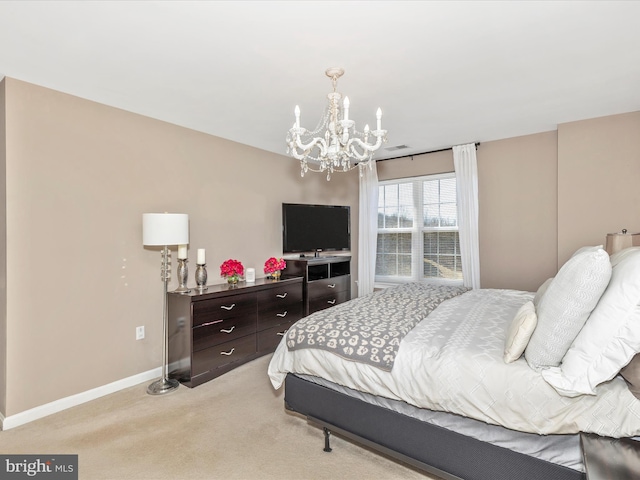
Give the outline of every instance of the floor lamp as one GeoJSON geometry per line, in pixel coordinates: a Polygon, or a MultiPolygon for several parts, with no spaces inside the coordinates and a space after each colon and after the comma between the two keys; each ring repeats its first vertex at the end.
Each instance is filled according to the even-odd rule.
{"type": "Polygon", "coordinates": [[[163,344],[162,377],[148,386],[147,393],[153,395],[161,395],[175,390],[180,385],[177,380],[168,378],[167,373],[168,339],[167,333],[168,327],[167,287],[170,276],[169,251],[168,245],[185,245],[189,243],[189,229],[188,214],[152,213],[146,213],[142,215],[143,237],[143,246],[162,246],[162,256],[161,277],[164,286],[163,297],[163,344]]]}

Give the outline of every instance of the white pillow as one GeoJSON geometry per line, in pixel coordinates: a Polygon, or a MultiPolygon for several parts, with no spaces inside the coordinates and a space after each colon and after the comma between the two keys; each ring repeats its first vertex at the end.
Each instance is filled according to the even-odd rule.
{"type": "Polygon", "coordinates": [[[543,372],[544,379],[560,393],[566,396],[576,396],[582,394],[595,394],[596,386],[613,378],[640,350],[640,266],[640,247],[633,247],[620,251],[610,257],[613,269],[610,283],[599,302],[573,344],[563,359],[561,368],[554,368],[543,372]]]}
{"type": "Polygon", "coordinates": [[[533,301],[529,301],[520,307],[512,321],[507,332],[504,354],[504,359],[505,363],[511,363],[520,358],[526,347],[530,338],[534,331],[537,323],[537,317],[533,301]]]}
{"type": "Polygon", "coordinates": [[[538,289],[533,299],[533,303],[536,308],[542,298],[552,280],[553,280],[553,276],[552,278],[547,279],[538,289]]]}
{"type": "Polygon", "coordinates": [[[591,247],[581,249],[565,263],[550,283],[536,309],[538,323],[525,351],[525,357],[529,365],[535,370],[559,365],[574,340],[582,328],[609,283],[612,269],[608,254],[600,247],[591,247]]]}
{"type": "Polygon", "coordinates": [[[572,256],[573,257],[582,253],[587,252],[594,252],[603,249],[603,245],[600,245],[596,246],[585,246],[578,249],[572,256]]]}

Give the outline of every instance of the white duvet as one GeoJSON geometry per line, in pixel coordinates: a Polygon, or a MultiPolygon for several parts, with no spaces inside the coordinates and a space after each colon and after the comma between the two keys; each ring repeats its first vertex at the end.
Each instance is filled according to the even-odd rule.
{"type": "Polygon", "coordinates": [[[564,434],[586,432],[613,437],[627,437],[640,435],[640,402],[629,391],[623,379],[617,377],[597,388],[597,394],[570,398],[561,396],[536,372],[530,368],[523,357],[507,365],[503,360],[506,331],[518,308],[534,295],[522,291],[480,289],[473,290],[444,302],[407,334],[402,342],[392,371],[386,372],[375,367],[347,360],[328,351],[308,348],[289,352],[284,341],[280,342],[267,371],[274,387],[280,389],[288,372],[313,375],[356,390],[396,400],[401,400],[418,407],[457,414],[520,431],[541,434],[564,434]]]}

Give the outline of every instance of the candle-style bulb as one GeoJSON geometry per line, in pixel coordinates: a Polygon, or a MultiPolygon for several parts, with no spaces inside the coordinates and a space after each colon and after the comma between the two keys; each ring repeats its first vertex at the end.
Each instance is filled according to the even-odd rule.
{"type": "Polygon", "coordinates": [[[380,108],[378,108],[376,113],[377,121],[377,130],[381,130],[381,122],[382,112],[380,108]]]}
{"type": "Polygon", "coordinates": [[[343,120],[348,120],[349,109],[350,103],[349,98],[345,96],[343,103],[344,111],[343,116],[343,120]]]}
{"type": "Polygon", "coordinates": [[[295,124],[296,128],[299,128],[300,124],[300,109],[298,105],[297,104],[294,110],[294,111],[296,119],[296,123],[295,124]]]}

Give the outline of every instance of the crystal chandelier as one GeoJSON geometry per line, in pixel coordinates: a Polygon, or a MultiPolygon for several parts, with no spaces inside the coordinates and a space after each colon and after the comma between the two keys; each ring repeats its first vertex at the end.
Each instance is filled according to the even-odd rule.
{"type": "Polygon", "coordinates": [[[331,179],[331,174],[335,171],[348,171],[359,166],[361,176],[363,168],[372,166],[374,152],[378,150],[386,138],[386,130],[381,130],[381,108],[377,109],[377,128],[370,132],[369,125],[365,126],[364,131],[360,132],[355,129],[355,122],[349,119],[349,100],[346,96],[342,103],[342,110],[339,102],[342,97],[340,93],[336,91],[337,81],[344,73],[343,68],[328,68],[325,73],[331,79],[333,86],[333,91],[327,95],[329,102],[321,119],[315,130],[310,131],[300,126],[300,111],[299,106],[295,106],[295,122],[287,135],[287,153],[301,162],[301,177],[309,170],[316,172],[327,172],[327,180],[331,179]]]}

